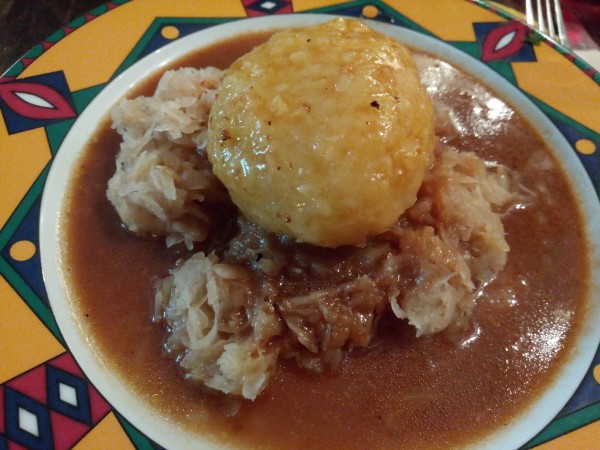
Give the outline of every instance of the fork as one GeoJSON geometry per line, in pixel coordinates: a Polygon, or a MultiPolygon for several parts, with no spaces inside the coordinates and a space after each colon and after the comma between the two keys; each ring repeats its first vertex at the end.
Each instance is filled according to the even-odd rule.
{"type": "Polygon", "coordinates": [[[559,0],[536,0],[536,7],[533,6],[532,0],[526,0],[526,20],[528,25],[536,26],[540,32],[559,42],[565,47],[570,47],[566,32],[565,24],[559,0]],[[535,12],[537,9],[537,22],[535,18],[535,12]]]}

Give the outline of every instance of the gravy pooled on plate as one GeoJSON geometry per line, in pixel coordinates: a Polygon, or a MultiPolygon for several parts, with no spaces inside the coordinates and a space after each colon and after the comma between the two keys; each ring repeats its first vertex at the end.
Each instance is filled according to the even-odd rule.
{"type": "MultiPolygon", "coordinates": [[[[518,187],[529,194],[506,202],[509,211],[498,205],[510,250],[503,269],[491,275],[485,269],[497,265],[466,266],[474,280],[487,279],[476,288],[462,282],[451,286],[479,298],[468,323],[451,332],[415,337],[415,327],[395,317],[392,305],[377,315],[377,333],[336,364],[340,354],[330,354],[333,371],[311,367],[310,339],[293,360],[284,358],[261,395],[252,402],[198,387],[183,378],[175,363],[162,355],[163,327],[151,322],[152,285],[158,276],[170,284],[187,262],[174,266],[177,260],[196,257],[180,243],[166,249],[163,239],[143,239],[123,229],[105,193],[121,140],[107,121],[87,147],[72,185],[69,211],[65,220],[65,262],[85,327],[102,355],[150,405],[189,429],[231,446],[286,448],[354,448],[462,446],[497,429],[517,415],[550,381],[568,350],[577,326],[588,279],[586,241],[580,234],[581,222],[577,206],[563,174],[546,145],[521,116],[486,87],[446,63],[422,54],[415,54],[422,78],[436,109],[436,134],[444,150],[436,150],[436,167],[444,174],[447,167],[459,167],[467,175],[483,170],[501,184],[504,175],[493,168],[503,166],[516,176],[518,187]],[[477,159],[464,158],[465,152],[475,152],[477,159]],[[476,162],[486,160],[482,170],[476,162]]],[[[425,226],[439,193],[439,182],[431,179],[418,194],[417,208],[386,236],[372,238],[371,247],[326,249],[293,242],[262,231],[240,219],[230,202],[213,202],[206,222],[207,238],[193,249],[203,251],[215,274],[231,280],[226,264],[240,264],[286,283],[274,285],[276,297],[298,299],[306,295],[306,279],[311,281],[310,291],[321,292],[350,283],[367,267],[357,283],[373,283],[373,292],[380,296],[387,257],[400,255],[401,246],[411,251],[434,238],[425,226]],[[420,224],[417,235],[404,234],[414,223],[420,224]],[[210,261],[211,252],[224,262],[210,261]]],[[[215,45],[176,63],[176,67],[225,67],[268,36],[249,35],[215,45]]],[[[296,333],[296,342],[304,343],[293,326],[299,313],[284,303],[276,308],[286,325],[284,340],[296,333]]],[[[177,142],[181,135],[165,141],[187,156],[191,143],[177,142]]],[[[399,260],[401,274],[407,278],[414,269],[411,260],[399,260]]],[[[198,187],[222,197],[225,190],[218,184],[198,187]]],[[[454,252],[444,253],[443,261],[461,261],[454,252]]],[[[250,278],[249,286],[241,282],[242,292],[262,278],[250,278]]],[[[145,93],[152,92],[157,80],[150,80],[145,93]]],[[[477,257],[477,246],[465,250],[477,257]]],[[[360,341],[360,334],[351,334],[350,339],[360,341]]],[[[406,310],[405,297],[397,306],[406,310]]],[[[416,285],[409,281],[406,293],[416,285]]]]}
{"type": "Polygon", "coordinates": [[[178,260],[168,277],[156,283],[156,320],[164,319],[169,334],[165,346],[189,378],[221,391],[254,400],[265,389],[281,360],[293,358],[304,368],[320,373],[338,368],[349,351],[369,345],[381,318],[391,313],[415,326],[418,337],[452,328],[466,333],[478,290],[491,281],[505,264],[508,250],[500,214],[517,199],[518,182],[506,166],[488,164],[472,152],[461,152],[435,140],[431,102],[420,82],[416,66],[407,47],[355,20],[339,18],[324,24],[276,32],[269,40],[234,62],[223,74],[218,68],[187,68],[164,73],[153,96],[122,101],[112,112],[113,125],[123,138],[114,177],[109,180],[107,196],[131,231],[165,229],[162,233],[171,244],[182,236],[188,248],[211,237],[214,205],[227,205],[229,198],[216,188],[221,180],[239,211],[235,228],[219,247],[178,260]],[[185,229],[206,226],[206,232],[194,235],[185,229]],[[282,66],[283,54],[293,54],[292,60],[282,66]]]}

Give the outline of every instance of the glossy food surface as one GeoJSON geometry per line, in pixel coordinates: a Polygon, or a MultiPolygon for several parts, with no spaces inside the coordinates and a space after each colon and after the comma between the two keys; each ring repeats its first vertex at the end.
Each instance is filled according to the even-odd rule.
{"type": "MultiPolygon", "coordinates": [[[[176,259],[183,256],[180,249],[165,249],[163,240],[143,240],[125,231],[105,196],[107,180],[112,176],[119,138],[106,122],[90,143],[80,163],[71,192],[70,212],[65,218],[66,245],[65,258],[82,325],[103,361],[152,407],[181,427],[229,447],[264,448],[436,448],[460,447],[510,423],[551,382],[565,357],[570,353],[582,314],[589,275],[585,236],[581,235],[581,221],[576,201],[561,170],[546,145],[524,118],[489,89],[445,62],[417,54],[423,77],[438,110],[450,110],[455,127],[437,130],[439,138],[463,151],[474,151],[486,160],[504,163],[518,174],[522,185],[536,195],[507,214],[504,221],[511,250],[505,270],[483,292],[474,311],[474,333],[456,341],[441,335],[415,339],[414,329],[398,319],[383,321],[372,345],[352,353],[338,373],[319,376],[285,363],[261,397],[254,402],[236,400],[203,390],[183,379],[174,362],[162,355],[163,327],[151,323],[152,281],[165,275],[176,259]]],[[[177,63],[177,67],[214,65],[224,68],[267,36],[245,36],[204,50],[177,63]]],[[[155,78],[131,95],[153,91],[155,78]]],[[[220,246],[210,242],[207,250],[220,246]]]]}
{"type": "Polygon", "coordinates": [[[431,104],[420,84],[417,71],[409,52],[403,45],[355,20],[338,19],[321,25],[278,32],[266,44],[237,60],[227,71],[211,113],[208,153],[216,174],[227,188],[234,202],[246,217],[268,230],[289,235],[301,241],[328,247],[335,247],[346,244],[363,245],[368,237],[389,229],[403,211],[412,205],[433,151],[434,142],[431,104]]]}

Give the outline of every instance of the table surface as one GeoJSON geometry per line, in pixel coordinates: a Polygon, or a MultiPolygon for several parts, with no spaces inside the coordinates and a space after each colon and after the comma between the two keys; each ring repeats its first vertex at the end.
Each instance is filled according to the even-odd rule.
{"type": "Polygon", "coordinates": [[[70,21],[104,2],[100,0],[1,0],[0,5],[0,74],[16,61],[33,46],[70,21]]]}

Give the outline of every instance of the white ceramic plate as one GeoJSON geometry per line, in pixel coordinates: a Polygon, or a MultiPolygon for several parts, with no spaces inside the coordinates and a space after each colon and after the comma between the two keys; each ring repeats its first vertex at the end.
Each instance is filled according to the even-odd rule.
{"type": "MultiPolygon", "coordinates": [[[[297,14],[286,16],[275,16],[232,22],[194,33],[160,49],[132,66],[106,86],[78,118],[65,139],[53,163],[46,185],[42,203],[40,234],[41,257],[45,284],[58,325],[71,351],[88,377],[109,402],[140,430],[160,445],[170,448],[212,448],[210,442],[204,442],[182,430],[174,432],[174,425],[152,410],[103,364],[102,359],[91,346],[74,311],[60,257],[61,252],[60,225],[67,185],[74,165],[87,140],[118,99],[122,97],[137,83],[153,72],[198,48],[244,32],[318,23],[331,19],[331,16],[297,14]]],[[[600,257],[600,209],[598,199],[588,176],[569,144],[548,118],[519,90],[499,75],[477,60],[436,39],[394,25],[372,22],[371,26],[415,48],[452,62],[456,66],[494,88],[500,97],[512,105],[527,118],[546,140],[562,162],[570,179],[574,180],[573,187],[583,206],[587,232],[591,236],[593,260],[598,264],[600,257]]],[[[508,426],[477,444],[476,448],[497,449],[515,448],[525,443],[548,424],[570,398],[590,365],[600,341],[600,292],[598,288],[600,281],[596,278],[588,313],[574,351],[563,366],[558,377],[537,400],[508,426]]]]}

